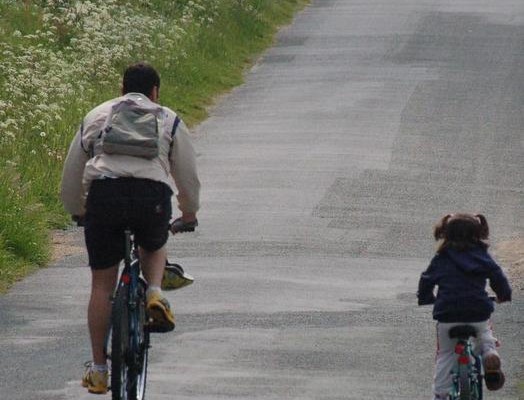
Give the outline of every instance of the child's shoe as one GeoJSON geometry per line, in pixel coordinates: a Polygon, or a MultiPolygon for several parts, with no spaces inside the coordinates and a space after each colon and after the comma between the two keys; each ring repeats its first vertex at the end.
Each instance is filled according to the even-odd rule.
{"type": "Polygon", "coordinates": [[[497,353],[491,352],[493,353],[489,353],[483,357],[484,373],[484,378],[486,386],[489,390],[493,391],[498,390],[503,387],[505,380],[504,374],[501,369],[501,362],[500,358],[497,353]]]}

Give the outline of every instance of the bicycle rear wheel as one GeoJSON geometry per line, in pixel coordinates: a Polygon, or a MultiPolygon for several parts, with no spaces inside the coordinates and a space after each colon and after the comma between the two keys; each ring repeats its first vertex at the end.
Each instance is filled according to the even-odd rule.
{"type": "Polygon", "coordinates": [[[129,369],[127,363],[127,357],[129,350],[129,319],[128,310],[129,286],[123,285],[118,288],[114,301],[112,316],[111,343],[111,382],[112,400],[128,400],[127,388],[129,383],[129,369]]]}
{"type": "Polygon", "coordinates": [[[477,393],[477,399],[479,400],[483,400],[483,382],[482,365],[482,361],[480,356],[476,355],[475,358],[476,377],[477,379],[476,383],[477,393]]]}
{"type": "Polygon", "coordinates": [[[130,308],[130,294],[128,285],[123,285],[118,289],[113,305],[111,347],[111,382],[112,400],[143,400],[145,396],[148,360],[148,355],[150,334],[146,328],[145,283],[140,281],[138,287],[138,292],[135,300],[131,302],[137,305],[130,308]]]}
{"type": "Polygon", "coordinates": [[[146,327],[147,318],[146,313],[146,299],[145,295],[146,285],[144,281],[139,280],[136,307],[130,314],[131,325],[130,346],[131,349],[129,363],[130,367],[129,372],[128,398],[134,400],[143,400],[145,397],[147,375],[148,357],[150,334],[146,327]]]}
{"type": "Polygon", "coordinates": [[[462,366],[459,370],[458,382],[459,384],[459,400],[472,400],[472,391],[468,367],[462,366]]]}

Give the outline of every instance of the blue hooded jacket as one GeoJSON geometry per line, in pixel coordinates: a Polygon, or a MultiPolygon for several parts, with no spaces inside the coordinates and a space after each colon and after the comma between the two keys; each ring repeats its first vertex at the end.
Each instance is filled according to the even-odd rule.
{"type": "Polygon", "coordinates": [[[441,322],[478,322],[488,320],[494,309],[493,301],[489,298],[486,288],[487,281],[500,302],[511,301],[511,288],[507,279],[501,268],[491,257],[484,246],[480,245],[472,249],[464,251],[460,251],[447,247],[435,255],[426,271],[421,274],[417,296],[419,305],[434,304],[433,313],[433,318],[441,322]],[[435,286],[439,287],[435,298],[434,291],[435,286]]]}

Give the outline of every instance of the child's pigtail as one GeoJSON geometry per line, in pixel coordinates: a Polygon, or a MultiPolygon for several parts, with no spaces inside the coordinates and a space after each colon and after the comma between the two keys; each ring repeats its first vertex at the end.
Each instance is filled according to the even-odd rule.
{"type": "Polygon", "coordinates": [[[445,239],[446,235],[445,235],[447,224],[452,215],[448,214],[448,215],[444,216],[439,223],[435,226],[434,231],[434,237],[436,241],[443,239],[445,239]]]}
{"type": "Polygon", "coordinates": [[[484,215],[480,214],[476,214],[475,217],[480,221],[479,239],[483,240],[487,240],[489,236],[489,227],[487,221],[487,220],[484,215]]]}

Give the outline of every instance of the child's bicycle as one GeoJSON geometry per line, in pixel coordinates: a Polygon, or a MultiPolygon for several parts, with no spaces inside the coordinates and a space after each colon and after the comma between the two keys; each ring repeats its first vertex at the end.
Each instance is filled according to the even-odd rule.
{"type": "MultiPolygon", "coordinates": [[[[160,331],[150,324],[146,309],[146,294],[147,284],[140,274],[140,268],[138,254],[138,249],[131,230],[125,230],[125,253],[124,266],[114,293],[110,328],[106,338],[105,352],[110,363],[112,400],[143,400],[145,396],[148,360],[148,353],[150,346],[150,333],[160,331]]],[[[167,263],[162,286],[164,290],[174,290],[193,283],[193,278],[184,272],[180,265],[167,263]]],[[[196,223],[175,227],[175,232],[182,232],[193,231],[196,223]]]]}
{"type": "Polygon", "coordinates": [[[449,334],[450,339],[456,338],[455,352],[457,355],[457,360],[452,371],[452,387],[449,396],[449,400],[482,400],[482,391],[483,387],[482,382],[482,364],[480,355],[474,354],[471,339],[477,335],[476,329],[470,325],[459,325],[450,329],[449,334]]]}

